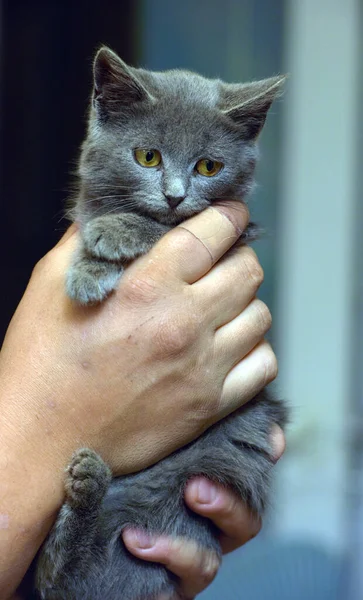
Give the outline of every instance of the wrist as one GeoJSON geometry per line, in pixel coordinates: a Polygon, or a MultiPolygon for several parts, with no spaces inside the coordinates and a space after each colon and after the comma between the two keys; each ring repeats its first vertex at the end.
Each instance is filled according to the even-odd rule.
{"type": "Polygon", "coordinates": [[[0,457],[0,468],[2,473],[6,475],[7,481],[6,493],[1,496],[2,509],[0,513],[6,514],[13,511],[12,501],[16,501],[19,507],[24,504],[28,507],[28,512],[19,512],[16,516],[16,520],[19,527],[27,527],[32,521],[32,512],[38,512],[38,525],[44,519],[48,519],[55,515],[61,505],[63,497],[63,473],[70,456],[62,453],[58,445],[58,439],[47,431],[43,419],[36,412],[30,413],[34,407],[29,408],[29,403],[24,402],[24,395],[18,397],[19,403],[14,401],[14,392],[10,393],[0,388],[0,435],[2,450],[0,457]]]}
{"type": "Polygon", "coordinates": [[[1,416],[0,427],[3,455],[5,450],[7,455],[12,457],[12,464],[37,466],[37,470],[42,471],[44,476],[47,470],[53,473],[60,469],[63,471],[74,449],[71,443],[71,435],[59,417],[51,418],[49,414],[55,405],[55,400],[49,398],[43,389],[25,381],[20,377],[16,380],[12,378],[2,377],[1,366],[0,367],[0,412],[1,416]]]}
{"type": "Polygon", "coordinates": [[[0,499],[0,598],[7,598],[13,593],[20,583],[27,569],[48,532],[63,501],[63,473],[69,457],[62,456],[57,445],[57,440],[47,439],[42,419],[38,419],[35,412],[30,418],[28,414],[30,398],[25,398],[24,393],[18,395],[17,402],[14,401],[15,389],[5,385],[2,379],[0,389],[0,437],[1,441],[0,470],[2,477],[2,492],[0,499]]]}

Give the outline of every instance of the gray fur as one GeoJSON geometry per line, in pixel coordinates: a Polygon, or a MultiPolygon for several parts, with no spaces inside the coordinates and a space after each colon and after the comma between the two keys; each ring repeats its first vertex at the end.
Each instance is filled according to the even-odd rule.
{"type": "MultiPolygon", "coordinates": [[[[207,207],[216,199],[244,199],[253,187],[253,173],[257,156],[256,139],[263,126],[269,108],[284,80],[282,76],[250,84],[228,84],[183,71],[155,73],[129,67],[107,48],[101,48],[96,57],[94,67],[95,83],[90,112],[87,138],[83,145],[79,168],[80,188],[72,215],[80,224],[82,241],[67,275],[67,290],[70,297],[83,304],[99,302],[117,287],[125,265],[138,256],[147,252],[164,233],[177,224],[207,207]],[[162,162],[158,168],[142,167],[135,161],[134,148],[151,148],[161,151],[162,162]],[[224,168],[214,177],[204,177],[195,171],[196,162],[204,158],[223,162],[224,168]]],[[[193,538],[202,546],[220,551],[216,530],[210,522],[191,512],[183,502],[183,490],[190,477],[202,474],[235,490],[258,515],[264,510],[273,462],[269,440],[272,423],[284,425],[286,416],[284,404],[268,397],[265,390],[246,406],[212,427],[197,440],[148,469],[136,474],[112,479],[108,468],[92,450],[82,449],[74,456],[66,477],[66,499],[56,522],[37,559],[36,568],[36,596],[44,600],[156,600],[162,593],[170,600],[180,598],[177,579],[162,566],[135,559],[123,546],[121,532],[128,525],[139,526],[151,532],[193,538]]],[[[243,239],[252,240],[257,230],[252,224],[243,239]]]]}

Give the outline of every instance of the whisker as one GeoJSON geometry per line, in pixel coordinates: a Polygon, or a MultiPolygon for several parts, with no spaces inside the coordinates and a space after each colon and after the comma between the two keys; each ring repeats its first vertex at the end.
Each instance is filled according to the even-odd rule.
{"type": "MultiPolygon", "coordinates": [[[[116,195],[112,196],[104,196],[88,199],[87,198],[83,200],[83,204],[87,206],[96,202],[103,199],[109,199],[108,202],[95,207],[92,210],[92,215],[96,216],[101,213],[104,214],[108,214],[112,212],[116,212],[122,210],[127,210],[131,208],[135,208],[137,205],[135,201],[132,197],[128,196],[121,197],[120,195],[116,195]]],[[[66,218],[69,216],[71,217],[75,209],[75,205],[66,210],[61,218],[66,218]]]]}
{"type": "Polygon", "coordinates": [[[98,184],[97,183],[87,186],[89,189],[96,190],[98,189],[104,191],[113,190],[138,191],[140,190],[140,186],[127,185],[123,185],[102,183],[98,184]]]}
{"type": "Polygon", "coordinates": [[[82,201],[85,203],[90,203],[95,202],[99,200],[108,199],[128,198],[130,198],[130,195],[112,194],[113,195],[97,196],[93,198],[88,198],[90,199],[84,198],[82,201]]]}
{"type": "MultiPolygon", "coordinates": [[[[136,205],[135,199],[126,197],[122,198],[118,197],[113,197],[106,202],[101,205],[102,206],[109,206],[116,205],[121,206],[132,205],[136,205]]],[[[82,204],[87,205],[97,204],[98,200],[102,200],[102,196],[101,198],[97,198],[90,200],[85,200],[82,204]]]]}
{"type": "MultiPolygon", "coordinates": [[[[104,212],[103,212],[101,216],[106,216],[118,212],[120,207],[112,207],[111,209],[104,212]]],[[[95,212],[93,215],[94,216],[95,212]]]]}
{"type": "Polygon", "coordinates": [[[109,214],[113,212],[118,212],[124,210],[132,209],[137,207],[136,203],[133,200],[128,202],[121,202],[123,203],[117,202],[109,203],[105,205],[98,206],[92,210],[92,216],[95,216],[109,214]]]}

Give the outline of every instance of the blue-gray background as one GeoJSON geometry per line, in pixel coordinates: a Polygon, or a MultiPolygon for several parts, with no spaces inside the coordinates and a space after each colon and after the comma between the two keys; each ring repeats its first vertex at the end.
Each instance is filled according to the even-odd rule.
{"type": "Polygon", "coordinates": [[[360,0],[188,0],[119,0],[97,1],[3,0],[0,4],[0,101],[2,234],[0,238],[3,280],[8,284],[0,299],[0,324],[3,333],[35,262],[54,242],[66,225],[59,221],[69,182],[68,174],[83,134],[85,109],[89,92],[91,56],[97,43],[108,43],[127,61],[153,69],[184,67],[231,81],[256,79],[282,72],[291,74],[284,99],[273,107],[260,142],[262,158],[257,174],[259,186],[250,203],[252,216],[268,229],[268,236],[255,246],[266,273],[261,295],[274,313],[272,339],[280,360],[280,375],[275,388],[292,404],[293,416],[288,435],[288,450],[276,468],[277,481],[263,533],[249,545],[227,557],[217,579],[202,596],[206,600],[357,600],[363,597],[363,450],[363,336],[362,185],[363,129],[360,111],[363,99],[362,70],[362,4],[360,0]]]}

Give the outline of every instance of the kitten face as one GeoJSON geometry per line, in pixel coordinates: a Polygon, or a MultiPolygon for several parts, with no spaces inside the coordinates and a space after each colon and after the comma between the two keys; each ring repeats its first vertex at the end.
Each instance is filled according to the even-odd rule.
{"type": "Polygon", "coordinates": [[[253,186],[253,174],[257,153],[255,141],[256,133],[262,126],[267,109],[273,98],[268,98],[251,121],[251,110],[240,123],[231,113],[241,101],[241,89],[245,89],[242,101],[246,107],[246,86],[231,86],[182,71],[155,73],[128,67],[108,49],[101,49],[95,63],[95,89],[90,116],[88,137],[84,145],[80,163],[81,199],[77,217],[82,222],[93,216],[119,211],[136,212],[147,215],[166,225],[174,225],[199,212],[219,198],[242,199],[253,186]],[[134,154],[139,149],[158,151],[161,157],[159,164],[149,167],[140,165],[134,154]],[[220,171],[210,177],[197,171],[197,162],[204,160],[222,163],[220,171]]]}

